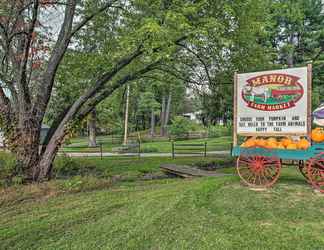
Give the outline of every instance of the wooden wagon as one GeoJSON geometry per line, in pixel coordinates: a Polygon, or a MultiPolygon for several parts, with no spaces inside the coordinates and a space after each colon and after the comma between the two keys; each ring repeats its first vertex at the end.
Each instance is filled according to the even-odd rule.
{"type": "Polygon", "coordinates": [[[301,173],[314,188],[324,193],[324,143],[322,144],[314,144],[306,150],[269,149],[263,148],[245,148],[238,146],[233,147],[232,152],[233,156],[237,157],[237,172],[243,182],[249,186],[258,187],[270,187],[278,180],[282,167],[284,161],[290,161],[295,162],[301,173]]]}
{"type": "Polygon", "coordinates": [[[319,191],[324,193],[324,143],[312,144],[309,148],[302,150],[281,149],[261,147],[260,146],[247,148],[238,145],[238,137],[285,137],[289,136],[304,137],[311,141],[311,127],[312,123],[311,110],[311,64],[306,67],[240,74],[235,74],[234,81],[234,98],[233,141],[232,156],[237,157],[237,172],[243,182],[249,186],[258,187],[271,187],[279,178],[283,163],[291,162],[295,164],[303,175],[311,185],[319,191]],[[258,91],[264,90],[271,94],[266,100],[250,98],[244,90],[254,88],[259,88],[258,91]],[[287,95],[282,100],[277,98],[279,94],[281,96],[287,95]],[[281,91],[285,88],[285,92],[281,91]]]}

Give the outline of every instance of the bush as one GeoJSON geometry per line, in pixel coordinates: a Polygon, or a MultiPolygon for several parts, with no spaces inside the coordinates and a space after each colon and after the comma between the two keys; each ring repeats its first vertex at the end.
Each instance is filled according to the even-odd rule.
{"type": "Polygon", "coordinates": [[[21,176],[18,175],[20,174],[19,172],[16,168],[16,160],[14,156],[12,154],[4,152],[0,152],[0,186],[6,186],[13,181],[15,182],[13,183],[18,183],[22,180],[21,176]],[[15,175],[17,177],[13,179],[10,178],[15,175]]]}
{"type": "Polygon", "coordinates": [[[56,178],[57,177],[67,177],[76,176],[81,175],[79,176],[94,175],[101,175],[103,170],[99,170],[95,165],[89,165],[86,161],[82,161],[82,159],[74,159],[65,155],[63,156],[58,157],[54,164],[54,169],[56,178]]]}
{"type": "Polygon", "coordinates": [[[176,116],[172,121],[172,123],[169,127],[169,131],[170,135],[178,137],[188,134],[194,127],[193,122],[192,122],[186,118],[181,116],[176,116]]]}
{"type": "Polygon", "coordinates": [[[108,179],[99,179],[95,177],[91,176],[81,176],[77,175],[67,180],[62,181],[59,185],[61,191],[66,192],[79,192],[90,191],[109,187],[112,185],[112,181],[108,179]]]}
{"type": "Polygon", "coordinates": [[[208,136],[209,138],[213,138],[223,136],[227,136],[231,135],[232,131],[231,127],[227,127],[219,125],[215,125],[213,126],[209,126],[208,129],[208,136]]]}

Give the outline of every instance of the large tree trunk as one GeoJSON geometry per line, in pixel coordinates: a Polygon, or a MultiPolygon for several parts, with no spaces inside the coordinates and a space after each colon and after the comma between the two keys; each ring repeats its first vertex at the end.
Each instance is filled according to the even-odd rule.
{"type": "Polygon", "coordinates": [[[96,113],[96,109],[93,109],[89,115],[88,120],[88,146],[91,147],[95,147],[97,146],[96,137],[96,120],[97,118],[96,113]]]}
{"type": "Polygon", "coordinates": [[[155,115],[154,110],[152,107],[151,114],[151,120],[150,125],[151,123],[150,132],[150,136],[153,137],[155,136],[155,115]]]}
{"type": "Polygon", "coordinates": [[[166,98],[164,95],[162,98],[161,112],[160,115],[160,125],[161,123],[160,131],[160,135],[163,136],[164,136],[164,124],[165,118],[166,102],[166,98]]]}
{"type": "Polygon", "coordinates": [[[37,174],[38,176],[37,168],[39,160],[40,136],[41,126],[31,119],[27,118],[24,122],[24,126],[17,128],[15,134],[16,138],[9,143],[14,150],[16,157],[17,162],[16,167],[16,174],[23,175],[24,181],[31,182],[37,180],[37,174]]]}

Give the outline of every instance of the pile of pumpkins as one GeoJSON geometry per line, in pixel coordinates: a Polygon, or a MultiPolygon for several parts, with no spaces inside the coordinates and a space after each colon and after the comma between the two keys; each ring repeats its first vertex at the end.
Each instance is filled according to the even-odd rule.
{"type": "MultiPolygon", "coordinates": [[[[293,140],[292,138],[288,137],[277,139],[272,137],[270,138],[261,138],[253,137],[248,139],[240,146],[243,147],[258,147],[272,149],[279,149],[300,150],[304,150],[308,149],[311,145],[311,143],[305,138],[301,138],[298,140],[293,140]]],[[[317,128],[313,130],[312,131],[311,137],[314,142],[319,143],[324,142],[324,130],[320,128],[317,128]]]]}
{"type": "Polygon", "coordinates": [[[289,137],[281,139],[277,139],[272,137],[267,139],[263,138],[257,138],[253,137],[255,138],[250,138],[244,142],[241,146],[242,147],[256,147],[272,149],[283,149],[298,150],[296,149],[304,150],[308,149],[310,147],[310,143],[307,139],[303,138],[297,141],[295,141],[289,137]]]}
{"type": "Polygon", "coordinates": [[[314,142],[319,143],[324,142],[324,129],[322,128],[316,128],[312,130],[312,132],[311,137],[314,142]]]}

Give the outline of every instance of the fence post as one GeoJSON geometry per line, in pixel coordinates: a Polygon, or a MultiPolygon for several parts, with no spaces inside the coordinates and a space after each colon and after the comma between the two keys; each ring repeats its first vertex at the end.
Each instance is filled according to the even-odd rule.
{"type": "Polygon", "coordinates": [[[139,139],[138,141],[138,156],[139,160],[141,156],[141,143],[139,139]]]}
{"type": "Polygon", "coordinates": [[[174,142],[172,139],[172,159],[175,159],[175,153],[174,150],[175,152],[174,142]]]}
{"type": "Polygon", "coordinates": [[[207,155],[207,143],[205,140],[204,147],[204,157],[208,156],[207,155]]]}
{"type": "Polygon", "coordinates": [[[101,161],[103,159],[103,155],[102,142],[100,142],[100,155],[101,161]]]}

